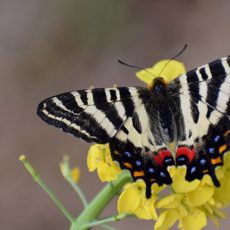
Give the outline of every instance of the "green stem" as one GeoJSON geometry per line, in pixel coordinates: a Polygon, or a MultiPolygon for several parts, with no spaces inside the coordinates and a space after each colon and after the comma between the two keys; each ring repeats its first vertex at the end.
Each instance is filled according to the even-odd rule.
{"type": "Polygon", "coordinates": [[[84,225],[97,219],[98,217],[107,205],[117,194],[123,186],[127,183],[131,181],[131,177],[128,171],[123,171],[118,177],[116,180],[109,183],[104,187],[90,203],[86,208],[78,217],[72,224],[70,230],[84,230],[89,229],[88,227],[84,227],[84,225]]]}
{"type": "Polygon", "coordinates": [[[71,186],[77,194],[79,197],[84,207],[85,208],[86,208],[88,204],[87,200],[77,183],[77,182],[74,181],[72,176],[71,175],[71,170],[69,162],[69,158],[68,156],[64,156],[63,158],[63,162],[60,164],[60,168],[63,176],[64,178],[71,186]]]}
{"type": "Polygon", "coordinates": [[[68,177],[66,178],[67,180],[74,190],[78,195],[85,209],[88,205],[88,203],[86,199],[86,198],[78,185],[73,181],[71,177],[68,177]]]}
{"type": "Polygon", "coordinates": [[[118,221],[128,216],[127,214],[122,214],[118,215],[106,218],[106,219],[99,220],[84,224],[83,227],[83,229],[87,229],[87,228],[96,226],[101,225],[106,223],[118,221]]]}
{"type": "Polygon", "coordinates": [[[105,228],[103,229],[112,230],[118,230],[116,228],[112,227],[111,226],[106,224],[102,224],[101,227],[105,228]]]}
{"type": "Polygon", "coordinates": [[[24,165],[27,170],[31,175],[32,177],[43,189],[54,202],[57,206],[70,222],[73,222],[74,220],[74,218],[72,216],[54,194],[46,185],[38,173],[28,161],[24,155],[21,155],[19,159],[24,165]]]}

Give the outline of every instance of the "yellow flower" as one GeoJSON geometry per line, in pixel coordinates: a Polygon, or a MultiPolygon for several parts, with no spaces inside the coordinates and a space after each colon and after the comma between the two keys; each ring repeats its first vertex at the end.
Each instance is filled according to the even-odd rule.
{"type": "Polygon", "coordinates": [[[177,220],[177,218],[178,214],[176,210],[166,210],[168,211],[163,211],[160,215],[158,219],[155,224],[154,229],[157,230],[166,230],[173,226],[177,220]]]}
{"type": "Polygon", "coordinates": [[[146,188],[145,184],[143,180],[138,180],[138,181],[134,183],[130,183],[126,185],[123,191],[119,197],[117,205],[118,205],[118,210],[119,214],[124,213],[126,213],[133,214],[142,219],[146,219],[147,220],[152,219],[156,220],[157,219],[157,215],[156,211],[154,207],[154,204],[156,200],[156,194],[153,194],[151,198],[150,199],[146,199],[145,192],[145,188],[146,188]]]}
{"type": "Polygon", "coordinates": [[[153,67],[142,70],[136,73],[136,76],[141,80],[147,84],[149,86],[151,86],[152,83],[155,77],[161,77],[168,82],[172,81],[172,80],[181,75],[185,73],[186,71],[183,63],[179,62],[175,60],[164,60],[157,62],[153,67]]]}
{"type": "Polygon", "coordinates": [[[221,204],[214,200],[214,198],[211,198],[208,202],[201,207],[201,209],[206,215],[208,217],[213,221],[216,226],[219,226],[219,220],[217,219],[223,219],[225,218],[225,214],[220,210],[219,210],[222,206],[221,204]]]}
{"type": "Polygon", "coordinates": [[[195,189],[199,186],[200,182],[199,180],[195,180],[191,182],[189,182],[185,180],[186,168],[184,167],[177,167],[179,168],[175,168],[175,174],[171,177],[173,178],[173,182],[172,186],[173,190],[177,192],[178,193],[182,193],[189,192],[195,189]]]}
{"type": "Polygon", "coordinates": [[[74,167],[71,171],[71,176],[73,181],[76,183],[79,181],[80,175],[80,171],[78,167],[74,167]]]}
{"type": "Polygon", "coordinates": [[[108,182],[117,178],[117,176],[121,171],[120,167],[113,161],[111,156],[110,151],[108,144],[104,145],[100,144],[95,144],[90,147],[88,154],[87,161],[87,163],[88,167],[90,172],[91,172],[97,169],[98,175],[101,181],[104,182],[108,182]]]}
{"type": "Polygon", "coordinates": [[[164,230],[168,229],[173,225],[179,220],[179,228],[186,230],[197,230],[201,229],[205,226],[207,222],[205,213],[202,207],[207,204],[211,200],[214,193],[214,187],[201,182],[197,180],[192,182],[188,182],[184,179],[185,173],[185,168],[177,168],[173,181],[172,188],[174,193],[167,196],[158,201],[156,207],[162,211],[155,225],[155,230],[164,230]]]}
{"type": "Polygon", "coordinates": [[[76,184],[79,180],[80,176],[80,169],[77,167],[75,167],[71,169],[69,164],[69,160],[68,156],[64,156],[64,158],[62,162],[60,164],[60,169],[63,176],[63,177],[67,179],[72,179],[76,184]]]}
{"type": "Polygon", "coordinates": [[[166,230],[173,226],[178,220],[179,222],[178,228],[184,230],[197,230],[201,229],[206,226],[208,217],[218,226],[219,224],[217,218],[226,218],[223,212],[218,209],[222,208],[230,203],[229,193],[230,185],[229,181],[230,171],[225,169],[225,173],[223,178],[221,173],[217,174],[222,178],[220,181],[222,185],[220,188],[216,188],[213,184],[209,176],[206,175],[201,181],[197,180],[189,182],[184,179],[185,178],[186,168],[184,167],[179,167],[175,169],[173,176],[173,182],[171,187],[173,191],[173,193],[159,200],[156,205],[156,208],[160,210],[160,215],[155,224],[154,230],[166,230]]]}
{"type": "Polygon", "coordinates": [[[215,188],[215,190],[213,198],[215,202],[219,204],[220,207],[225,207],[230,204],[230,198],[229,194],[230,188],[230,179],[229,181],[230,175],[230,152],[226,152],[224,158],[224,166],[219,168],[220,176],[221,174],[220,182],[221,186],[219,188],[215,188]]]}

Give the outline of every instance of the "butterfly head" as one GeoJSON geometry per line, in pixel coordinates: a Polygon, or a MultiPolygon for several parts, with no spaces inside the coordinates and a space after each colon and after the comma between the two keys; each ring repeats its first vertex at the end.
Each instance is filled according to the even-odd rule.
{"type": "Polygon", "coordinates": [[[165,92],[166,88],[168,84],[165,79],[161,77],[159,77],[155,78],[152,82],[153,83],[149,86],[149,90],[150,90],[158,94],[162,94],[160,93],[165,92]]]}

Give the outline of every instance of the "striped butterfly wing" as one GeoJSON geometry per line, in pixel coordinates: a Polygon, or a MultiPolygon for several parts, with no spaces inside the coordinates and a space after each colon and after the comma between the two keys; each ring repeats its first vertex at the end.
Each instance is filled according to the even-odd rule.
{"type": "Polygon", "coordinates": [[[75,91],[65,93],[46,99],[39,104],[37,111],[37,113],[44,121],[61,129],[65,132],[69,133],[88,142],[94,142],[103,144],[108,142],[118,131],[127,118],[132,115],[135,109],[135,101],[139,101],[138,93],[138,89],[134,87],[119,87],[121,88],[91,89],[75,91]]]}
{"type": "Polygon", "coordinates": [[[181,105],[179,110],[182,115],[182,119],[181,124],[184,128],[184,133],[180,137],[177,144],[178,146],[176,154],[176,165],[187,165],[187,170],[186,179],[190,181],[202,178],[204,174],[209,174],[216,186],[221,186],[215,174],[215,168],[220,165],[223,165],[224,153],[230,150],[230,57],[226,57],[215,61],[188,72],[171,83],[171,92],[172,98],[176,97],[180,102],[181,105]]]}
{"type": "Polygon", "coordinates": [[[88,142],[105,143],[109,143],[113,159],[119,163],[122,169],[126,169],[130,171],[134,180],[141,178],[145,180],[147,187],[146,194],[147,198],[151,196],[151,185],[155,182],[159,184],[170,184],[172,181],[167,170],[167,166],[174,164],[173,158],[162,138],[158,129],[160,121],[155,116],[152,112],[156,113],[158,109],[154,107],[153,112],[151,107],[152,101],[152,95],[150,91],[144,88],[130,87],[122,87],[118,88],[94,89],[75,91],[62,94],[46,99],[39,104],[37,113],[44,121],[61,129],[65,132],[69,133],[88,142]]]}

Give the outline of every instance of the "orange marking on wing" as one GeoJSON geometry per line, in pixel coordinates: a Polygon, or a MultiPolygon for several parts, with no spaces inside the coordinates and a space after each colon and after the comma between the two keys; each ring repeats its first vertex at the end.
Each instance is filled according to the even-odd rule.
{"type": "Polygon", "coordinates": [[[142,171],[134,171],[134,177],[139,177],[144,176],[144,172],[142,171]]]}
{"type": "Polygon", "coordinates": [[[211,159],[211,163],[214,165],[222,162],[220,157],[218,157],[214,159],[211,159]]]}
{"type": "Polygon", "coordinates": [[[206,169],[202,171],[204,172],[202,173],[208,173],[209,172],[208,169],[206,169]]]}
{"type": "Polygon", "coordinates": [[[227,144],[225,144],[220,147],[219,148],[219,153],[223,153],[227,148],[227,144]]]}
{"type": "Polygon", "coordinates": [[[230,130],[227,130],[224,134],[224,136],[230,135],[230,130]]]}
{"type": "Polygon", "coordinates": [[[132,169],[132,167],[131,163],[126,162],[122,163],[125,164],[123,165],[130,169],[132,169]]]}

